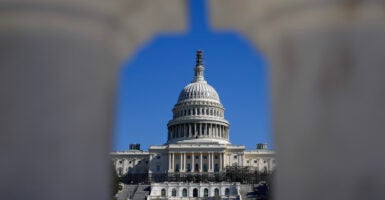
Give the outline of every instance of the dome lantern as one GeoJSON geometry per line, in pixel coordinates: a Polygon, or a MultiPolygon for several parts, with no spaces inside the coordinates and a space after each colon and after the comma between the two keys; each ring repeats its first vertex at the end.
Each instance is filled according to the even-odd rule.
{"type": "Polygon", "coordinates": [[[198,50],[196,54],[196,66],[194,70],[195,70],[195,74],[194,79],[192,82],[205,82],[204,77],[204,71],[205,69],[203,65],[203,52],[200,50],[198,50]]]}

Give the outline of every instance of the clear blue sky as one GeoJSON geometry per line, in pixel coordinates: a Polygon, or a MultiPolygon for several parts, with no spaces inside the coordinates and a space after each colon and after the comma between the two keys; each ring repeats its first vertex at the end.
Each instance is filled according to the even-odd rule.
{"type": "Polygon", "coordinates": [[[119,75],[116,113],[115,134],[113,146],[114,150],[127,150],[130,143],[140,143],[144,151],[151,145],[160,145],[165,143],[167,139],[167,123],[172,117],[172,109],[175,104],[182,89],[193,79],[195,62],[195,52],[199,49],[203,50],[205,69],[205,78],[219,93],[221,101],[225,108],[225,117],[230,123],[230,140],[232,144],[244,144],[247,149],[255,149],[256,143],[268,143],[272,148],[271,129],[271,112],[267,64],[263,56],[251,44],[247,39],[232,31],[220,32],[215,32],[211,30],[207,13],[207,8],[204,0],[195,0],[189,2],[189,29],[185,34],[159,35],[140,48],[130,60],[123,64],[119,75]]]}

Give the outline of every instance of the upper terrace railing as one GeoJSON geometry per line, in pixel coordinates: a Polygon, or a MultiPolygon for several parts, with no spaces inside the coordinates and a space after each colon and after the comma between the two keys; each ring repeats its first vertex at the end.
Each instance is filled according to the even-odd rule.
{"type": "Polygon", "coordinates": [[[150,174],[146,173],[136,174],[127,174],[120,178],[123,183],[128,184],[146,183],[146,184],[158,182],[220,182],[224,181],[227,182],[238,182],[248,184],[254,184],[258,183],[262,181],[271,182],[273,174],[269,172],[265,173],[260,172],[251,170],[249,167],[238,167],[234,166],[232,167],[226,167],[225,172],[176,172],[172,173],[150,174]]]}

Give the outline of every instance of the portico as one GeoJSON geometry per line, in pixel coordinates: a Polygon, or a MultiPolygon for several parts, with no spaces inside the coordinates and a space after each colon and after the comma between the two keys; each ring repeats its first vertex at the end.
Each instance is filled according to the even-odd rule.
{"type": "Polygon", "coordinates": [[[181,172],[197,173],[208,172],[219,172],[223,171],[224,167],[225,153],[220,151],[192,151],[194,152],[188,151],[174,151],[168,153],[169,162],[168,173],[181,172]]]}

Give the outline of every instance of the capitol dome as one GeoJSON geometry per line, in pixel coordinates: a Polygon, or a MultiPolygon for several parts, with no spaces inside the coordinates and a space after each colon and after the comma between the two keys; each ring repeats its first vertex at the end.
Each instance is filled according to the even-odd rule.
{"type": "Polygon", "coordinates": [[[184,87],[180,94],[177,102],[173,109],[173,119],[168,122],[168,143],[205,143],[230,144],[229,139],[229,125],[228,121],[224,119],[224,109],[217,92],[204,78],[204,69],[202,55],[202,51],[197,51],[197,60],[195,68],[194,67],[195,72],[193,81],[191,83],[184,87]]]}
{"type": "Polygon", "coordinates": [[[182,91],[179,96],[178,101],[179,102],[191,100],[202,99],[210,100],[215,101],[219,103],[220,101],[219,96],[216,90],[210,85],[205,82],[207,81],[200,81],[196,82],[193,82],[187,85],[182,91]]]}

